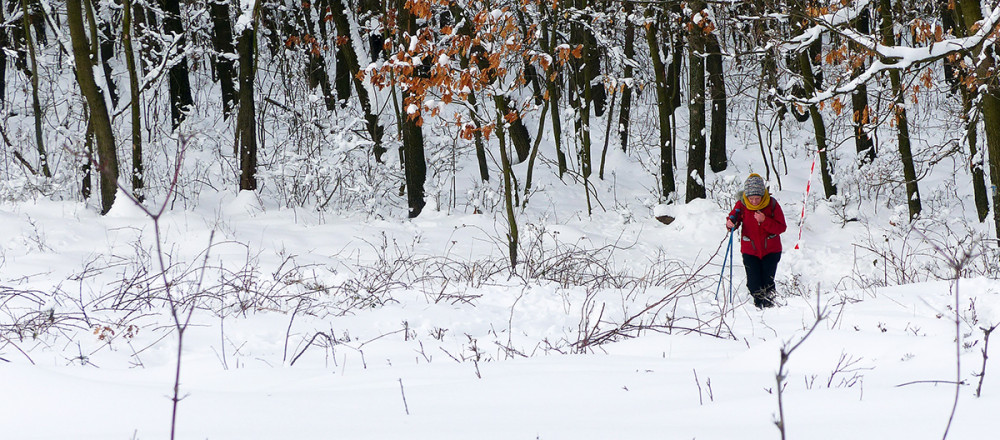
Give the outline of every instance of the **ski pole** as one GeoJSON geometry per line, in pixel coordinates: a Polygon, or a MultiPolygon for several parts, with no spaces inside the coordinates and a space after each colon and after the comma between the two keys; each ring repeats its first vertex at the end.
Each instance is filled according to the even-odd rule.
{"type": "MultiPolygon", "coordinates": [[[[729,262],[730,266],[730,279],[732,279],[732,271],[731,267],[732,263],[731,258],[732,251],[732,247],[733,229],[730,229],[728,235],[728,244],[721,270],[720,271],[720,277],[717,286],[715,294],[715,300],[718,301],[718,294],[724,279],[725,269],[727,261],[729,262]]],[[[732,301],[732,282],[730,282],[730,301],[732,301]]]]}
{"type": "Polygon", "coordinates": [[[729,243],[728,247],[729,251],[729,268],[730,292],[729,299],[731,305],[734,301],[733,288],[733,273],[734,259],[733,255],[734,251],[733,246],[733,232],[731,229],[729,236],[729,243]]]}

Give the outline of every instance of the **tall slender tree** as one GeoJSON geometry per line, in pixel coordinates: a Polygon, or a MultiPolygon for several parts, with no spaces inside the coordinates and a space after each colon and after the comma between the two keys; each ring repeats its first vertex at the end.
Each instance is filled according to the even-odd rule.
{"type": "Polygon", "coordinates": [[[250,11],[241,11],[242,16],[248,19],[237,32],[238,36],[237,51],[239,58],[239,106],[236,124],[236,134],[239,156],[240,167],[239,190],[257,190],[256,170],[257,166],[257,147],[256,116],[254,90],[254,84],[256,68],[256,41],[260,4],[260,0],[256,0],[250,11]]]}
{"type": "MultiPolygon", "coordinates": [[[[992,208],[994,219],[996,236],[1000,242],[1000,78],[1000,70],[998,66],[1000,54],[995,46],[986,47],[980,46],[974,51],[972,75],[968,79],[967,87],[982,90],[980,105],[986,139],[991,185],[992,208]]],[[[976,0],[960,0],[955,5],[956,13],[960,16],[965,35],[971,35],[978,29],[983,18],[981,4],[976,0]]]]}
{"type": "Polygon", "coordinates": [[[50,170],[48,157],[46,153],[43,134],[42,108],[39,97],[39,73],[37,63],[35,47],[31,34],[29,23],[30,14],[28,9],[27,0],[21,0],[22,10],[22,21],[25,39],[25,44],[29,55],[31,75],[32,107],[34,119],[35,137],[36,148],[38,153],[42,172],[45,177],[51,177],[52,175],[50,170]]]}
{"type": "Polygon", "coordinates": [[[352,33],[352,27],[345,11],[350,9],[343,5],[342,0],[333,0],[334,4],[330,7],[330,13],[336,29],[338,42],[343,42],[343,44],[338,43],[338,54],[343,57],[360,104],[365,115],[366,129],[373,143],[373,155],[378,162],[382,162],[382,157],[387,150],[383,145],[384,128],[380,124],[378,116],[373,109],[368,91],[361,79],[361,69],[359,55],[350,37],[352,33]]]}
{"type": "Polygon", "coordinates": [[[132,147],[132,167],[131,171],[133,195],[140,202],[144,200],[144,186],[145,188],[140,106],[141,92],[138,79],[139,73],[136,65],[132,34],[133,36],[132,9],[131,0],[123,0],[123,8],[122,37],[129,80],[130,102],[131,139],[132,147]]]}
{"type": "MultiPolygon", "coordinates": [[[[898,149],[903,168],[909,214],[911,221],[918,217],[922,209],[918,183],[912,152],[909,130],[909,121],[905,104],[906,95],[903,89],[901,74],[897,68],[889,71],[891,88],[894,100],[892,105],[897,134],[898,149]]],[[[879,0],[879,14],[881,18],[880,30],[883,44],[891,47],[896,44],[895,30],[891,0],[879,0]]]]}
{"type": "MultiPolygon", "coordinates": [[[[400,128],[403,146],[402,150],[404,166],[405,183],[410,219],[419,216],[426,203],[424,199],[424,186],[426,179],[426,162],[424,154],[423,135],[421,124],[420,113],[421,102],[416,102],[416,97],[410,88],[404,86],[402,90],[403,106],[403,112],[400,116],[401,124],[400,128]]],[[[405,0],[395,0],[397,19],[398,43],[404,47],[415,47],[418,37],[416,19],[405,0]]],[[[407,54],[410,58],[419,57],[419,54],[407,54]]]]}
{"type": "Polygon", "coordinates": [[[633,75],[633,65],[635,61],[635,24],[632,17],[635,5],[631,2],[625,2],[623,5],[623,11],[626,18],[624,34],[624,45],[623,49],[625,58],[625,64],[623,76],[621,103],[617,129],[619,138],[620,145],[623,151],[627,152],[629,143],[629,133],[631,122],[633,75]]]}
{"type": "MultiPolygon", "coordinates": [[[[7,52],[10,48],[8,33],[6,27],[0,27],[0,109],[4,108],[6,101],[6,86],[7,80],[6,76],[7,58],[7,52]]],[[[0,23],[6,23],[5,12],[6,6],[0,1],[0,23]]]]}
{"type": "Polygon", "coordinates": [[[711,170],[716,173],[726,170],[728,166],[728,160],[726,148],[727,140],[728,107],[723,62],[723,55],[718,35],[713,31],[706,33],[706,69],[711,106],[711,118],[709,148],[709,162],[711,170]]]}
{"type": "MultiPolygon", "coordinates": [[[[674,105],[667,76],[667,66],[663,63],[664,53],[659,36],[659,30],[670,26],[663,26],[662,16],[656,13],[658,19],[646,27],[646,37],[655,78],[658,116],[659,120],[660,179],[660,196],[664,201],[671,202],[676,189],[674,180],[673,161],[673,151],[671,121],[674,105]]],[[[669,35],[666,41],[671,41],[669,35]]],[[[653,14],[652,9],[648,14],[653,14]]]]}
{"type": "Polygon", "coordinates": [[[119,100],[119,93],[114,81],[113,69],[111,65],[111,61],[114,57],[115,35],[113,28],[113,11],[108,2],[93,1],[93,5],[98,31],[97,36],[95,39],[98,44],[99,50],[98,52],[104,76],[104,82],[111,100],[112,108],[117,108],[119,100]]]}
{"type": "Polygon", "coordinates": [[[224,0],[209,0],[209,11],[213,27],[212,41],[215,54],[215,71],[220,85],[224,118],[229,118],[235,109],[238,99],[235,82],[233,76],[236,53],[233,34],[232,23],[230,16],[229,2],[224,0]]]}
{"type": "Polygon", "coordinates": [[[67,0],[67,24],[69,29],[78,82],[89,108],[97,146],[97,166],[100,177],[100,187],[102,207],[101,211],[104,215],[110,210],[114,203],[119,171],[116,147],[111,121],[104,95],[97,85],[94,76],[90,48],[83,22],[83,12],[80,0],[67,0]]]}
{"type": "Polygon", "coordinates": [[[689,62],[689,79],[688,83],[689,93],[688,109],[689,113],[689,140],[687,152],[688,157],[687,166],[688,170],[686,178],[686,201],[689,202],[695,199],[704,198],[706,194],[704,181],[705,177],[706,146],[705,83],[705,60],[706,34],[711,32],[711,24],[705,13],[706,3],[702,0],[695,0],[688,4],[693,15],[688,19],[687,27],[689,62]]]}
{"type": "MultiPolygon", "coordinates": [[[[966,126],[966,141],[969,151],[969,169],[972,182],[975,203],[980,223],[986,220],[990,210],[990,197],[986,189],[983,156],[978,144],[979,138],[978,133],[980,118],[976,110],[976,102],[980,102],[978,87],[970,87],[968,81],[972,73],[959,62],[959,58],[956,56],[945,59],[944,68],[945,75],[950,84],[952,93],[959,92],[962,100],[962,118],[966,126]]],[[[942,0],[937,3],[941,13],[942,25],[946,32],[950,32],[959,37],[968,37],[969,35],[962,20],[961,5],[942,0]]]]}
{"type": "MultiPolygon", "coordinates": [[[[808,106],[808,117],[812,122],[816,144],[816,153],[819,158],[821,176],[826,197],[830,198],[837,194],[837,188],[833,180],[829,161],[828,140],[825,122],[817,104],[811,102],[808,106]]],[[[813,71],[812,57],[810,53],[812,45],[809,45],[794,55],[802,85],[801,89],[805,96],[813,96],[817,89],[817,79],[813,71]]],[[[792,10],[793,27],[797,33],[802,34],[808,19],[801,4],[796,3],[792,10]]]]}
{"type": "MultiPolygon", "coordinates": [[[[852,110],[852,121],[854,125],[854,132],[856,151],[860,158],[857,165],[862,166],[873,161],[876,157],[876,151],[874,142],[869,132],[869,126],[871,122],[871,110],[869,106],[868,89],[866,84],[862,84],[851,94],[852,110]]],[[[869,9],[865,8],[856,20],[855,29],[862,34],[867,34],[871,32],[869,9]]],[[[863,73],[864,64],[858,62],[851,76],[858,77],[863,73]]],[[[861,52],[862,48],[855,41],[848,44],[854,51],[861,52]]],[[[864,57],[867,61],[868,56],[864,57]]]]}
{"type": "Polygon", "coordinates": [[[184,27],[181,18],[180,0],[160,0],[160,5],[164,12],[163,23],[163,28],[169,39],[176,39],[175,50],[163,56],[176,57],[168,71],[168,78],[172,126],[175,130],[185,118],[193,103],[192,93],[190,84],[188,64],[186,56],[187,46],[184,27]]]}

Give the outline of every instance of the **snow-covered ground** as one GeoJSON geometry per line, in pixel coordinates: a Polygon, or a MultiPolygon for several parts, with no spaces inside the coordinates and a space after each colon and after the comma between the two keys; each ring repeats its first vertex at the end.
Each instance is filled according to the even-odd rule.
{"type": "MultiPolygon", "coordinates": [[[[726,250],[723,203],[706,200],[669,208],[676,221],[666,226],[644,212],[563,213],[559,219],[521,221],[522,257],[531,253],[538,278],[507,270],[504,222],[491,216],[429,210],[413,221],[331,216],[269,206],[251,194],[204,194],[197,209],[167,211],[159,220],[163,256],[180,321],[187,319],[187,300],[200,302],[184,333],[177,418],[177,439],[641,439],[779,438],[777,372],[786,372],[781,399],[788,439],[940,438],[946,430],[958,387],[958,403],[948,436],[953,439],[991,439],[1000,427],[1000,370],[988,363],[980,397],[975,397],[983,367],[984,329],[1000,322],[1000,282],[973,274],[956,282],[936,279],[944,270],[941,257],[921,239],[893,232],[886,215],[840,225],[824,203],[810,202],[800,249],[795,249],[804,185],[775,193],[790,223],[779,273],[782,306],[760,311],[747,302],[738,250],[734,272],[734,304],[729,299],[729,272],[721,266],[726,250]],[[637,316],[632,322],[644,328],[600,345],[577,345],[637,316]],[[873,249],[895,250],[900,262],[872,261],[873,249]],[[779,355],[804,339],[783,366],[779,355]],[[962,317],[956,328],[954,305],[962,317]]],[[[145,439],[169,437],[178,342],[174,321],[165,302],[154,222],[123,196],[104,218],[80,203],[37,199],[0,208],[0,326],[0,425],[3,439],[145,439]]],[[[951,251],[968,248],[961,235],[937,237],[951,251]]],[[[742,182],[743,172],[733,170],[729,182],[742,182]]]]}

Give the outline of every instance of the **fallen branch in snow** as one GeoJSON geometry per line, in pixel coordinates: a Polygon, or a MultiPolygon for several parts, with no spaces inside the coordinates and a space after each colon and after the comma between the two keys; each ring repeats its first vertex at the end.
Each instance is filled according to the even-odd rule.
{"type": "Polygon", "coordinates": [[[917,381],[913,381],[899,384],[894,387],[900,387],[917,384],[937,384],[960,385],[966,385],[968,384],[964,381],[957,382],[949,380],[921,380],[917,381]]]}
{"type": "Polygon", "coordinates": [[[399,378],[399,382],[400,386],[402,399],[404,406],[405,411],[407,415],[411,415],[408,409],[408,406],[405,395],[405,390],[403,386],[402,380],[403,379],[399,378]]]}
{"type": "Polygon", "coordinates": [[[991,333],[1000,326],[1000,324],[996,324],[988,328],[980,328],[984,333],[984,345],[982,349],[983,360],[981,372],[978,375],[979,379],[975,395],[977,397],[981,397],[981,392],[986,370],[988,355],[988,344],[991,333]]]}
{"type": "Polygon", "coordinates": [[[682,281],[669,293],[660,299],[650,304],[640,311],[628,317],[616,327],[602,332],[597,332],[596,323],[592,332],[584,334],[584,338],[574,344],[575,348],[579,350],[589,346],[602,344],[610,341],[617,336],[623,336],[634,331],[638,331],[655,327],[648,324],[642,324],[642,318],[650,311],[665,305],[668,301],[675,300],[682,289],[689,287],[698,276],[713,260],[720,252],[728,237],[727,235],[720,242],[714,253],[699,267],[682,281]]]}

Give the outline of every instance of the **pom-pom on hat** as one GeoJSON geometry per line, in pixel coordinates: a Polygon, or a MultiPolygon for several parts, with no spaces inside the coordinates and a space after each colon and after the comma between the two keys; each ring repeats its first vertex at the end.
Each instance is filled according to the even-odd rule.
{"type": "Polygon", "coordinates": [[[771,200],[763,178],[759,175],[755,173],[749,176],[745,182],[745,185],[743,195],[743,204],[752,210],[759,210],[767,206],[771,200]],[[751,196],[761,196],[760,204],[754,205],[747,199],[751,196]]]}

